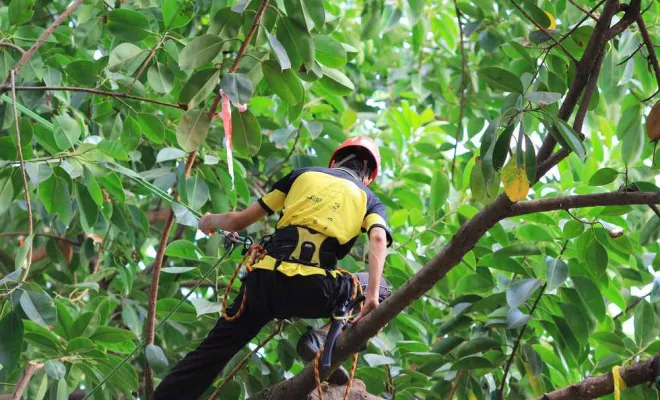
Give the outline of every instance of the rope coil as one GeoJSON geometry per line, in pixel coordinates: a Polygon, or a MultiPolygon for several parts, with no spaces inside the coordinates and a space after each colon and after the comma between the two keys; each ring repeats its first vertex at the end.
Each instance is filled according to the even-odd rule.
{"type": "Polygon", "coordinates": [[[247,292],[244,288],[239,308],[235,314],[230,316],[227,312],[227,304],[231,289],[237,277],[243,266],[245,266],[247,273],[251,272],[254,263],[259,261],[265,257],[267,253],[266,249],[261,244],[252,244],[246,251],[241,260],[235,269],[229,282],[226,286],[222,302],[222,317],[229,322],[236,320],[241,316],[247,303],[247,292]]]}

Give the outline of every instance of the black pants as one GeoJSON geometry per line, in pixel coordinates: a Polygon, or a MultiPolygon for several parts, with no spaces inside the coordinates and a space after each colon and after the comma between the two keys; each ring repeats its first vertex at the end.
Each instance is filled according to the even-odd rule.
{"type": "MultiPolygon", "coordinates": [[[[213,382],[233,356],[255,337],[264,326],[273,319],[308,318],[329,318],[337,302],[346,301],[352,293],[352,281],[348,275],[336,278],[321,275],[289,277],[278,272],[256,269],[247,275],[239,293],[228,311],[229,316],[237,311],[243,296],[247,295],[247,302],[242,315],[235,320],[230,322],[221,317],[201,345],[179,362],[159,385],[155,392],[155,400],[194,400],[199,398],[213,382]]],[[[383,279],[381,283],[380,293],[381,301],[391,293],[388,285],[383,279]]],[[[364,289],[368,282],[368,273],[357,273],[357,277],[364,289]]]]}

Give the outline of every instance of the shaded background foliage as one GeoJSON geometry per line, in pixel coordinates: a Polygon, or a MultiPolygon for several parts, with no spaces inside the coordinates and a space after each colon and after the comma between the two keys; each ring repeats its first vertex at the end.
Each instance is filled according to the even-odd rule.
{"type": "MultiPolygon", "coordinates": [[[[642,191],[656,191],[659,156],[644,134],[644,122],[657,87],[638,28],[632,27],[611,42],[605,54],[598,89],[590,101],[582,145],[576,132],[555,117],[595,24],[585,11],[595,5],[584,1],[347,2],[286,0],[268,5],[234,73],[230,72],[262,2],[167,1],[83,2],[68,22],[58,27],[17,75],[20,134],[32,198],[35,237],[25,234],[28,219],[17,153],[17,140],[9,92],[0,104],[0,223],[3,227],[0,257],[0,390],[10,393],[30,361],[39,365],[25,393],[27,398],[64,398],[76,388],[92,389],[144,338],[151,270],[169,207],[153,191],[174,192],[197,212],[223,212],[250,205],[277,179],[296,167],[326,164],[333,149],[347,136],[366,134],[378,139],[383,156],[383,174],[373,189],[387,206],[395,240],[384,274],[396,289],[427,262],[465,222],[504,190],[514,200],[611,191],[633,183],[642,191]],[[530,189],[537,151],[549,130],[573,153],[530,189]],[[207,110],[216,111],[219,87],[249,111],[233,110],[234,182],[229,173],[221,118],[208,119],[207,110]],[[30,244],[34,249],[27,279],[20,280],[30,244]],[[198,150],[199,154],[188,177],[183,159],[198,150]],[[86,88],[88,92],[48,89],[44,87],[86,88]]],[[[659,218],[644,206],[609,206],[515,217],[497,224],[435,287],[394,319],[360,357],[357,374],[370,392],[388,398],[494,398],[501,386],[510,399],[533,397],[659,352],[658,325],[659,218]]],[[[122,367],[93,398],[134,397],[140,389],[146,358],[158,377],[201,341],[218,316],[220,298],[239,254],[220,266],[156,333],[155,342],[122,367]]],[[[245,397],[295,374],[304,366],[295,356],[294,344],[308,321],[292,321],[267,327],[252,344],[237,355],[218,382],[223,400],[245,397]],[[231,378],[233,368],[247,355],[250,361],[231,378]],[[254,354],[256,342],[275,336],[254,354]]],[[[165,318],[222,254],[221,238],[198,236],[194,214],[185,207],[174,205],[177,227],[171,235],[158,289],[157,319],[165,318]]],[[[69,3],[15,0],[0,7],[0,41],[27,50],[69,3]]],[[[366,243],[362,238],[340,266],[354,272],[364,268],[366,243]]],[[[22,51],[0,44],[0,76],[4,78],[20,58],[22,51]]],[[[656,44],[659,7],[656,2],[643,1],[644,19],[656,44]]],[[[648,399],[654,389],[642,385],[626,391],[626,398],[648,399]]],[[[247,233],[272,232],[274,217],[247,233]]]]}

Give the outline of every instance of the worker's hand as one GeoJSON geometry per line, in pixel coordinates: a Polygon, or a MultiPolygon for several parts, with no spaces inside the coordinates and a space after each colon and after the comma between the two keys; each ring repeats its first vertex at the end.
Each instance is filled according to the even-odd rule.
{"type": "Polygon", "coordinates": [[[207,213],[199,220],[198,225],[198,229],[204,233],[208,235],[210,235],[216,228],[215,215],[213,214],[207,213]]]}
{"type": "Polygon", "coordinates": [[[359,315],[353,320],[353,324],[355,324],[356,323],[370,312],[379,306],[379,301],[378,297],[371,297],[367,296],[367,297],[362,305],[359,315]]]}

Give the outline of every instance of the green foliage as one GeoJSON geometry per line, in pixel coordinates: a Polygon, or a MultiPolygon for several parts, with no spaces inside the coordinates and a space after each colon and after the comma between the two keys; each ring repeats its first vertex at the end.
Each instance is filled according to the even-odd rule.
{"type": "MultiPolygon", "coordinates": [[[[18,86],[71,86],[141,97],[159,102],[84,92],[18,90],[19,124],[36,236],[9,234],[0,237],[0,382],[14,384],[30,360],[45,365],[32,379],[24,398],[66,398],[76,387],[94,388],[117,367],[117,371],[93,399],[133,398],[146,360],[160,377],[205,337],[220,312],[220,299],[239,255],[209,270],[224,250],[219,236],[204,237],[195,230],[196,214],[242,209],[254,203],[272,183],[295,168],[327,164],[334,148],[348,136],[369,135],[379,142],[383,159],[381,175],[372,187],[387,207],[394,244],[387,256],[385,276],[396,290],[436,255],[469,220],[502,195],[521,201],[568,195],[613,192],[623,186],[658,192],[658,163],[642,129],[651,104],[639,101],[653,94],[658,84],[647,68],[646,49],[633,54],[642,42],[636,29],[625,31],[607,46],[600,76],[580,133],[556,114],[577,73],[573,61],[509,1],[459,1],[467,70],[465,84],[457,17],[453,1],[353,2],[294,0],[271,2],[233,69],[261,1],[160,0],[152,2],[83,3],[44,43],[16,77],[18,86]],[[156,319],[164,322],[152,346],[136,347],[144,339],[151,271],[168,206],[161,196],[179,195],[158,292],[156,319]],[[540,144],[549,135],[572,154],[537,183],[540,144]],[[228,161],[222,118],[210,113],[221,89],[232,102],[233,161],[228,161]],[[207,282],[180,306],[191,284],[209,273],[207,282]],[[199,152],[189,178],[183,171],[190,152],[199,152]],[[25,282],[21,281],[31,245],[34,255],[25,282]],[[235,174],[232,186],[228,162],[235,174]]],[[[356,374],[373,394],[384,397],[444,399],[456,383],[456,399],[491,399],[502,385],[504,366],[512,356],[503,398],[531,398],[658,352],[660,219],[646,206],[599,206],[510,217],[485,232],[457,265],[386,326],[361,355],[356,374]],[[524,327],[516,355],[510,352],[524,327]]],[[[310,320],[291,323],[226,384],[220,398],[235,400],[279,382],[303,368],[294,346],[310,320]]],[[[27,232],[27,216],[10,93],[0,94],[0,223],[5,233],[27,232]]],[[[15,0],[0,3],[0,40],[28,49],[70,2],[15,0]]],[[[594,31],[590,22],[572,30],[585,14],[567,1],[516,1],[578,60],[594,31]]],[[[365,270],[365,240],[363,236],[340,266],[351,271],[365,270]]],[[[658,37],[660,5],[646,1],[644,17],[654,39],[658,37]]],[[[21,54],[0,46],[0,77],[3,81],[21,54]]],[[[624,398],[653,399],[653,389],[646,386],[627,391],[624,398]]],[[[253,236],[272,231],[276,216],[246,232],[253,236]]],[[[249,352],[246,348],[235,357],[225,374],[249,352]]],[[[272,327],[267,327],[253,342],[263,339],[272,327]]],[[[0,386],[0,393],[10,392],[13,386],[0,386]]],[[[586,10],[594,5],[580,0],[586,10]]]]}

